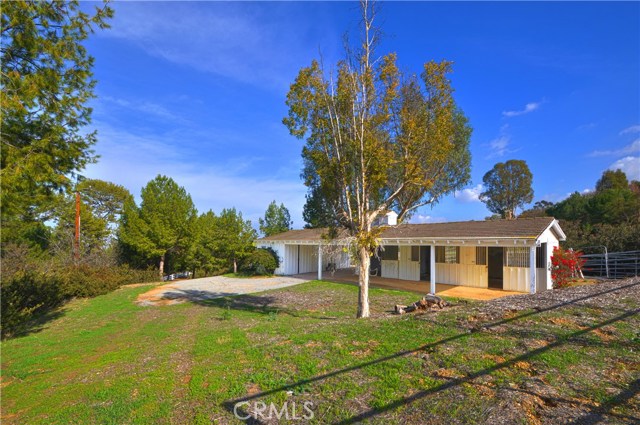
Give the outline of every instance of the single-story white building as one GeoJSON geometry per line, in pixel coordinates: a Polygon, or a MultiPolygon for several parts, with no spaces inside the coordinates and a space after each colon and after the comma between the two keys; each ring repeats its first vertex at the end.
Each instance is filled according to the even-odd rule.
{"type": "MultiPolygon", "coordinates": [[[[527,218],[511,220],[496,220],[396,225],[396,213],[389,213],[381,224],[388,225],[380,237],[381,248],[377,256],[372,257],[371,271],[381,277],[428,283],[431,292],[435,294],[435,283],[533,293],[552,288],[550,263],[554,247],[566,238],[556,219],[549,217],[527,218]]],[[[277,274],[288,275],[317,272],[319,280],[323,272],[330,267],[339,269],[351,267],[349,255],[345,252],[336,259],[323,259],[323,246],[328,245],[324,237],[326,229],[293,230],[257,240],[257,247],[271,247],[281,259],[277,274]]]]}

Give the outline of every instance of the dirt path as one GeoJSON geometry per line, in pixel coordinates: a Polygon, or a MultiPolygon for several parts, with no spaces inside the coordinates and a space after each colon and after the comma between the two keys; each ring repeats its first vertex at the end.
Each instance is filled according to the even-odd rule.
{"type": "Polygon", "coordinates": [[[220,276],[174,282],[157,287],[137,297],[136,303],[143,306],[155,306],[176,304],[188,301],[202,301],[227,296],[259,292],[291,286],[306,282],[308,279],[289,276],[278,276],[267,278],[229,278],[220,276]]]}

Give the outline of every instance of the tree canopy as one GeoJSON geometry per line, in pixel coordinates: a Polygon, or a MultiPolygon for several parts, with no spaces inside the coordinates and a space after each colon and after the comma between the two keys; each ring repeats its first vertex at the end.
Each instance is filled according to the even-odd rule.
{"type": "Polygon", "coordinates": [[[242,213],[233,208],[228,209],[223,209],[218,218],[218,226],[219,230],[217,235],[220,249],[219,256],[227,261],[227,264],[232,264],[234,273],[237,272],[238,264],[250,253],[255,249],[254,242],[257,237],[256,231],[253,228],[250,220],[243,220],[242,213]]]}
{"type": "Polygon", "coordinates": [[[623,251],[640,249],[640,191],[636,190],[637,181],[629,182],[625,174],[621,170],[614,171],[606,170],[596,184],[596,192],[582,193],[575,192],[566,199],[551,206],[545,211],[560,220],[567,236],[566,244],[570,247],[580,249],[585,247],[600,246],[606,246],[611,251],[623,251]]]}
{"type": "Polygon", "coordinates": [[[72,177],[94,158],[90,147],[96,142],[96,133],[82,130],[90,123],[91,109],[86,103],[94,96],[95,81],[92,76],[93,59],[82,44],[96,28],[108,28],[107,22],[114,12],[104,3],[91,15],[81,10],[77,1],[10,1],[3,3],[0,29],[1,39],[0,73],[2,122],[0,161],[2,188],[2,207],[3,241],[16,237],[31,223],[46,220],[58,193],[72,186],[72,177]]]}
{"type": "Polygon", "coordinates": [[[602,192],[609,189],[629,189],[629,183],[626,175],[623,171],[618,169],[619,170],[607,170],[603,172],[603,174],[596,184],[596,192],[602,192]]]}
{"type": "Polygon", "coordinates": [[[303,218],[305,222],[305,228],[319,228],[336,227],[336,214],[331,203],[327,202],[326,198],[322,194],[320,186],[313,186],[309,188],[308,192],[305,196],[306,200],[303,210],[303,218]]]}
{"type": "Polygon", "coordinates": [[[468,182],[470,156],[468,147],[471,130],[463,113],[456,105],[448,76],[452,69],[452,62],[426,62],[420,77],[402,74],[397,67],[395,53],[376,58],[374,49],[380,34],[374,25],[375,9],[369,1],[362,1],[362,34],[359,48],[352,50],[348,48],[344,59],[338,62],[335,76],[325,72],[320,61],[313,60],[311,65],[300,70],[287,96],[288,115],[283,121],[292,135],[306,141],[302,154],[304,162],[303,177],[307,186],[318,191],[336,214],[336,222],[354,239],[360,265],[360,289],[357,316],[369,316],[368,289],[370,257],[375,250],[380,229],[372,228],[375,218],[394,209],[402,220],[422,206],[435,203],[444,195],[462,187],[468,182]]]}
{"type": "Polygon", "coordinates": [[[543,217],[548,215],[547,210],[555,205],[551,201],[541,200],[536,202],[531,208],[522,212],[518,217],[520,218],[543,217]]]}
{"type": "Polygon", "coordinates": [[[269,205],[265,213],[265,218],[259,218],[259,227],[264,236],[269,236],[287,231],[291,229],[292,221],[288,209],[281,203],[279,207],[274,200],[269,205]]]}
{"type": "Polygon", "coordinates": [[[164,272],[164,265],[167,254],[181,250],[186,250],[192,241],[194,221],[197,213],[191,198],[184,188],[177,185],[174,180],[165,176],[159,175],[151,181],[142,189],[141,196],[142,200],[139,209],[132,200],[127,202],[124,207],[118,236],[121,243],[131,248],[143,256],[150,259],[157,259],[161,276],[164,272]]]}
{"type": "Polygon", "coordinates": [[[493,213],[500,214],[503,218],[512,219],[516,217],[516,208],[522,207],[533,200],[533,194],[532,183],[533,177],[526,162],[522,160],[510,160],[503,163],[498,163],[489,171],[483,176],[483,182],[485,189],[480,195],[480,200],[485,203],[488,209],[493,213]]]}

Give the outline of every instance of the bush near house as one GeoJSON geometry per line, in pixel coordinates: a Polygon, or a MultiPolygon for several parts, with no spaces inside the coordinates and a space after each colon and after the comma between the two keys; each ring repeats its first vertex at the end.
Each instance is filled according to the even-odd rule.
{"type": "Polygon", "coordinates": [[[251,275],[272,275],[279,265],[279,259],[276,253],[270,248],[259,248],[250,254],[244,261],[240,269],[243,273],[251,275]]]}
{"type": "Polygon", "coordinates": [[[586,261],[582,256],[582,252],[571,250],[573,249],[565,250],[556,246],[551,259],[552,263],[552,272],[551,274],[554,288],[560,288],[568,286],[573,280],[578,278],[583,266],[586,261]]]}

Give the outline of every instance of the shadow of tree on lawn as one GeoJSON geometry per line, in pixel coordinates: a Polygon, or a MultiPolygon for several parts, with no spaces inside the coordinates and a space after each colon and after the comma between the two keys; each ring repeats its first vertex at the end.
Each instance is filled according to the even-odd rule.
{"type": "Polygon", "coordinates": [[[247,312],[265,315],[284,314],[294,317],[305,317],[324,320],[335,320],[336,317],[324,315],[309,314],[302,310],[291,309],[278,304],[278,297],[267,295],[241,294],[219,292],[181,289],[176,291],[167,292],[163,294],[162,299],[180,299],[184,298],[193,303],[199,305],[247,312]]]}
{"type": "MultiPolygon", "coordinates": [[[[312,378],[300,380],[280,387],[224,402],[224,408],[233,414],[236,404],[246,402],[283,391],[287,391],[334,377],[356,371],[363,368],[437,347],[469,336],[479,332],[539,314],[575,304],[585,300],[609,293],[640,285],[640,281],[603,291],[528,312],[508,318],[488,323],[464,333],[457,334],[413,349],[400,351],[393,354],[323,374],[312,378]]],[[[402,398],[377,408],[368,410],[336,423],[338,425],[345,425],[360,422],[432,395],[470,382],[478,378],[511,366],[518,362],[527,360],[554,349],[558,348],[595,330],[629,318],[639,314],[640,309],[634,309],[622,313],[612,318],[584,328],[566,335],[547,345],[524,353],[494,365],[469,374],[461,378],[455,378],[429,389],[416,392],[410,396],[402,398]]],[[[596,423],[615,407],[629,400],[638,393],[638,383],[635,381],[630,384],[629,389],[624,391],[617,397],[604,406],[598,407],[591,406],[591,422],[575,422],[579,423],[596,423]]],[[[640,418],[631,418],[640,422],[640,418]]]]}

